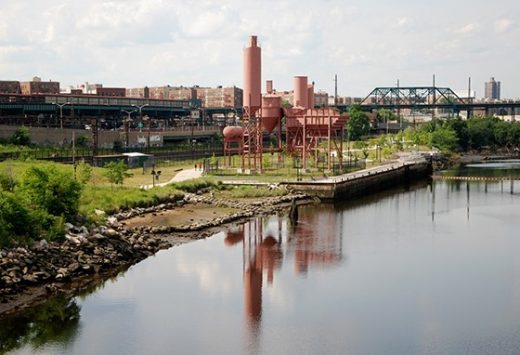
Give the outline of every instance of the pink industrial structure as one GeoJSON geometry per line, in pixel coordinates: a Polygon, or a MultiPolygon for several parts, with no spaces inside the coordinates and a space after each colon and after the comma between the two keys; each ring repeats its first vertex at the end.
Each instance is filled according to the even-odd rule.
{"type": "Polygon", "coordinates": [[[313,155],[317,161],[320,154],[320,141],[324,140],[328,141],[325,151],[327,158],[327,168],[331,170],[333,150],[337,152],[340,168],[342,164],[342,146],[344,127],[347,120],[347,116],[341,116],[337,110],[331,108],[319,109],[314,109],[314,82],[309,86],[307,76],[294,76],[294,107],[282,109],[282,98],[274,92],[272,79],[266,82],[266,94],[262,96],[261,89],[261,49],[258,45],[256,36],[251,36],[248,45],[244,50],[244,67],[243,110],[242,127],[232,126],[224,128],[224,151],[230,165],[232,154],[241,154],[243,172],[247,169],[251,171],[262,170],[262,154],[266,152],[282,152],[282,117],[286,118],[286,135],[287,153],[301,157],[303,169],[307,168],[308,159],[313,155]],[[263,139],[264,129],[267,134],[274,134],[276,138],[276,147],[272,146],[265,151],[263,145],[263,139]]]}

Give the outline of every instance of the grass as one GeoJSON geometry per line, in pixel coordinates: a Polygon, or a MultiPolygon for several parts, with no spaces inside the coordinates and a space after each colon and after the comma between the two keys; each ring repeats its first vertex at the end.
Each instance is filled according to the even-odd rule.
{"type": "Polygon", "coordinates": [[[277,189],[269,189],[265,187],[260,187],[243,185],[241,186],[230,186],[216,193],[216,197],[223,198],[252,198],[271,197],[282,196],[287,194],[287,190],[283,188],[277,189]]]}
{"type": "Polygon", "coordinates": [[[124,209],[138,207],[145,207],[164,202],[181,199],[183,195],[182,191],[177,190],[170,187],[160,187],[148,190],[144,190],[127,187],[118,187],[98,186],[86,185],[80,200],[80,213],[91,219],[96,219],[95,209],[103,210],[107,213],[114,213],[124,209]]]}

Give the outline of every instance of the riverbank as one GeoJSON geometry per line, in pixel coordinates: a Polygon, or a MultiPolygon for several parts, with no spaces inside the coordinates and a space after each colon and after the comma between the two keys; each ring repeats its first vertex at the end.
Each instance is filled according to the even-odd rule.
{"type": "Polygon", "coordinates": [[[0,249],[0,315],[9,314],[44,301],[52,295],[63,293],[72,295],[84,288],[114,275],[160,250],[210,236],[218,232],[228,224],[244,221],[251,217],[264,214],[285,213],[293,199],[309,203],[313,201],[303,194],[290,194],[282,196],[251,199],[230,199],[216,198],[209,192],[201,195],[188,193],[182,200],[146,208],[136,208],[121,212],[107,218],[107,224],[90,229],[84,226],[67,225],[66,241],[49,243],[44,240],[39,241],[28,247],[17,247],[0,249]],[[188,223],[174,223],[166,225],[159,218],[166,215],[189,215],[188,223]],[[198,210],[205,210],[206,219],[197,220],[198,210]]]}

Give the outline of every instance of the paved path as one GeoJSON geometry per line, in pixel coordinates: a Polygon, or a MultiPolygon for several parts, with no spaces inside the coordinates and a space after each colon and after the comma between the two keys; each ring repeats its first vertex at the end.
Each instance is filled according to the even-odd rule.
{"type": "MultiPolygon", "coordinates": [[[[155,186],[165,186],[172,183],[185,181],[198,178],[202,176],[202,170],[188,169],[187,170],[183,170],[178,173],[170,180],[166,182],[155,184],[155,186]]],[[[154,185],[141,185],[140,188],[147,190],[147,189],[151,189],[154,185]]]]}

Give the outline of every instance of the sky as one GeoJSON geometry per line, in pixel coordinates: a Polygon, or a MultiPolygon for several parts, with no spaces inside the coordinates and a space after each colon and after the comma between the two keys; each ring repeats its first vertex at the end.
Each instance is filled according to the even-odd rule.
{"type": "Polygon", "coordinates": [[[395,86],[398,79],[401,86],[430,86],[435,73],[437,86],[467,91],[469,76],[478,98],[484,95],[484,82],[492,77],[502,82],[502,98],[520,98],[520,0],[471,1],[379,0],[218,0],[213,1],[199,0],[0,0],[0,80],[31,80],[34,75],[46,80],[60,81],[62,88],[87,82],[111,87],[176,86],[242,86],[242,51],[251,35],[257,35],[262,49],[262,81],[272,79],[277,90],[292,90],[292,77],[306,74],[319,90],[334,93],[334,74],[338,75],[338,95],[364,97],[377,86],[395,86]]]}

